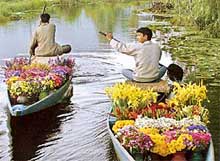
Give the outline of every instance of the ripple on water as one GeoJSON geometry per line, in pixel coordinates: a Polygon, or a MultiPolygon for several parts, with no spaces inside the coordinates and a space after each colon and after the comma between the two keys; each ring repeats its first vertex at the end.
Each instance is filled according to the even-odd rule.
{"type": "Polygon", "coordinates": [[[8,128],[9,117],[10,119],[9,114],[6,107],[6,104],[2,102],[2,98],[4,98],[4,93],[3,95],[0,91],[0,100],[1,98],[0,107],[0,160],[5,160],[3,161],[11,160],[11,154],[10,156],[11,147],[10,142],[11,144],[10,130],[9,126],[8,128]]]}

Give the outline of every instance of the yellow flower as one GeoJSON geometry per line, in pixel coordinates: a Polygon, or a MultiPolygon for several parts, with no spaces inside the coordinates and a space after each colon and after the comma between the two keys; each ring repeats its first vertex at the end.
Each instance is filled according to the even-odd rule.
{"type": "MultiPolygon", "coordinates": [[[[178,120],[179,119],[190,116],[191,117],[193,117],[194,114],[191,108],[191,107],[196,106],[202,108],[202,103],[206,98],[207,100],[207,90],[205,86],[204,86],[202,82],[198,85],[194,83],[193,85],[192,83],[186,84],[181,84],[181,85],[175,82],[173,91],[174,95],[171,99],[167,100],[166,101],[167,105],[170,107],[175,109],[177,116],[178,120]]],[[[202,115],[202,110],[198,111],[197,111],[201,117],[201,120],[205,120],[208,122],[207,117],[207,115],[201,116],[202,115]]]]}
{"type": "Polygon", "coordinates": [[[23,79],[21,79],[21,78],[17,76],[12,76],[14,77],[10,77],[6,82],[6,83],[8,86],[9,89],[11,85],[16,82],[23,79]]]}
{"type": "Polygon", "coordinates": [[[139,131],[144,133],[145,134],[149,135],[150,134],[154,135],[159,133],[159,130],[155,128],[140,128],[139,131]]]}
{"type": "Polygon", "coordinates": [[[168,144],[168,146],[170,153],[176,153],[176,142],[177,141],[173,140],[168,144]]]}
{"type": "Polygon", "coordinates": [[[130,109],[141,109],[146,107],[147,106],[151,105],[151,104],[156,102],[158,93],[151,91],[153,90],[143,90],[140,88],[130,84],[124,83],[118,83],[111,87],[107,87],[105,90],[106,94],[110,97],[114,105],[115,103],[120,109],[127,108],[127,107],[130,109]],[[120,99],[120,104],[119,102],[120,99]]]}
{"type": "Polygon", "coordinates": [[[130,125],[134,125],[134,120],[118,120],[120,121],[115,121],[117,122],[113,125],[112,129],[114,133],[117,133],[119,129],[123,128],[125,126],[130,125]]]}

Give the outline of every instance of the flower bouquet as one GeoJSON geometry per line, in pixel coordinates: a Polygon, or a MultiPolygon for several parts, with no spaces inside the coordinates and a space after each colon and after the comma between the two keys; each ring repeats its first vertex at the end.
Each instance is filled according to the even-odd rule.
{"type": "Polygon", "coordinates": [[[189,83],[181,86],[177,83],[174,83],[174,88],[173,93],[174,91],[174,97],[170,99],[167,99],[166,102],[167,106],[173,109],[173,111],[175,114],[175,119],[179,120],[186,117],[197,119],[198,119],[206,123],[209,123],[208,117],[209,113],[207,109],[202,106],[202,104],[206,99],[207,101],[207,96],[206,94],[207,90],[205,86],[201,83],[198,85],[189,83]]]}
{"type": "Polygon", "coordinates": [[[200,151],[205,150],[208,146],[211,139],[211,135],[208,130],[204,123],[199,121],[186,118],[179,121],[169,118],[164,118],[154,119],[145,117],[143,118],[139,117],[135,122],[135,123],[131,120],[122,121],[118,120],[114,126],[113,125],[113,130],[122,145],[132,153],[136,151],[143,153],[147,153],[149,152],[157,154],[164,157],[183,151],[187,152],[188,151],[192,151],[192,152],[196,150],[200,151]],[[142,139],[145,135],[149,137],[151,147],[149,149],[149,143],[138,144],[139,146],[136,145],[138,139],[142,139]],[[143,148],[145,144],[148,149],[143,148]]]}
{"type": "Polygon", "coordinates": [[[113,111],[113,115],[114,115],[119,119],[135,119],[141,112],[146,106],[150,106],[151,105],[157,101],[157,93],[152,91],[153,90],[142,90],[142,89],[132,85],[125,83],[119,83],[114,86],[109,88],[106,88],[106,92],[109,97],[110,97],[112,101],[113,111]]]}
{"type": "Polygon", "coordinates": [[[122,145],[126,149],[135,157],[139,157],[140,156],[136,154],[141,154],[141,155],[143,159],[148,156],[147,155],[148,151],[152,148],[154,144],[152,140],[149,136],[149,135],[142,133],[144,132],[139,132],[137,128],[133,126],[131,126],[127,125],[122,128],[118,130],[118,132],[116,136],[118,138],[122,145]]]}

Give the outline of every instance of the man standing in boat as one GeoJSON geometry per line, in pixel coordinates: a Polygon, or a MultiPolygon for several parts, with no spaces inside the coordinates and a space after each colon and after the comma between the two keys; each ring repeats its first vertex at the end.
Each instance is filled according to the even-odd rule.
{"type": "Polygon", "coordinates": [[[120,42],[113,38],[113,37],[112,33],[107,33],[106,36],[107,39],[110,40],[110,44],[113,48],[122,53],[127,55],[134,56],[135,62],[135,69],[134,71],[130,69],[124,69],[122,70],[122,74],[128,79],[137,82],[154,82],[159,81],[161,77],[165,74],[167,68],[163,67],[162,66],[159,70],[159,61],[161,57],[161,50],[158,44],[152,42],[151,40],[152,36],[152,32],[149,28],[145,27],[141,27],[143,28],[139,28],[136,32],[137,43],[127,43],[127,44],[120,42]]]}
{"type": "Polygon", "coordinates": [[[56,43],[55,40],[55,34],[56,28],[55,24],[49,23],[50,19],[50,15],[46,13],[44,13],[40,15],[40,20],[41,18],[40,24],[34,33],[31,43],[29,52],[32,58],[32,62],[48,63],[49,58],[53,57],[54,56],[61,55],[64,53],[69,53],[71,50],[71,46],[69,45],[64,45],[62,46],[56,43]]]}

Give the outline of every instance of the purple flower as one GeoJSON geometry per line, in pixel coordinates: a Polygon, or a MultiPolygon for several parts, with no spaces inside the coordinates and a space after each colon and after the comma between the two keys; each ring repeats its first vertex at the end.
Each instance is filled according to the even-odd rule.
{"type": "Polygon", "coordinates": [[[207,127],[202,125],[192,125],[186,128],[190,131],[198,130],[201,131],[208,131],[207,127]]]}
{"type": "Polygon", "coordinates": [[[5,73],[5,77],[8,78],[14,76],[20,76],[21,74],[21,70],[9,70],[7,71],[6,69],[5,73]]]}

